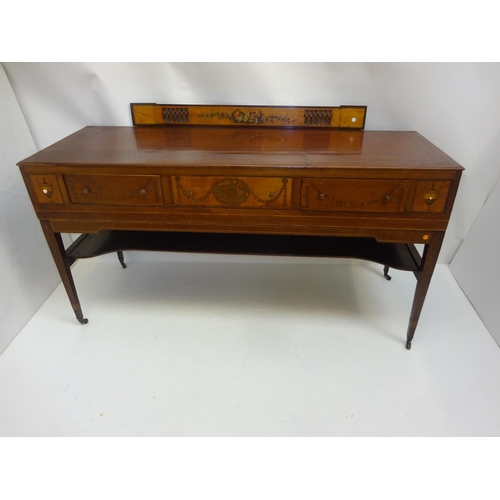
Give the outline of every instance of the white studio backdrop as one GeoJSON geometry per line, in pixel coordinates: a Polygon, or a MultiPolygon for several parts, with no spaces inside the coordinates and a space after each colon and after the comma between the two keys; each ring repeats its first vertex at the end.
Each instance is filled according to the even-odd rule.
{"type": "Polygon", "coordinates": [[[500,346],[500,271],[499,248],[500,222],[500,182],[499,180],[487,201],[459,249],[450,266],[452,272],[486,326],[496,341],[500,346]]]}
{"type": "Polygon", "coordinates": [[[48,248],[45,242],[40,225],[32,207],[21,175],[16,165],[21,156],[25,157],[35,153],[37,149],[2,66],[0,64],[0,355],[10,343],[57,286],[60,280],[48,248]]]}
{"type": "MultiPolygon", "coordinates": [[[[500,64],[494,63],[11,63],[3,64],[37,148],[41,149],[88,125],[108,125],[131,126],[129,103],[134,102],[189,104],[309,105],[325,106],[355,104],[368,105],[366,130],[416,130],[466,168],[457,197],[454,211],[440,256],[440,263],[450,263],[499,178],[500,133],[500,64]]],[[[25,156],[20,150],[16,162],[25,156]]]]}

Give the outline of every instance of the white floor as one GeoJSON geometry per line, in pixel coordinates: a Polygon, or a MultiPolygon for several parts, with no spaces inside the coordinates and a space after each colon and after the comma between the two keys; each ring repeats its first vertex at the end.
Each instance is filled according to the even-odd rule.
{"type": "Polygon", "coordinates": [[[63,289],[59,287],[0,358],[0,436],[500,436],[500,350],[445,266],[437,267],[411,351],[404,348],[407,322],[415,283],[413,274],[391,270],[392,282],[382,279],[380,265],[361,261],[285,260],[264,258],[251,262],[234,258],[228,262],[222,257],[206,258],[204,262],[190,262],[189,256],[174,257],[172,262],[147,262],[127,252],[128,269],[123,270],[111,256],[77,263],[73,272],[88,325],[77,324],[63,289]]]}

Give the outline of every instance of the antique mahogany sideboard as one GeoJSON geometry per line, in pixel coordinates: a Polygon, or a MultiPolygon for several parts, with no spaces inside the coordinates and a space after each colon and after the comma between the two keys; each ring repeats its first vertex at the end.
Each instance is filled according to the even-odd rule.
{"type": "Polygon", "coordinates": [[[134,127],[89,126],[18,163],[44,233],[78,321],[86,323],[69,266],[77,260],[116,251],[124,268],[123,250],[149,250],[364,258],[381,264],[387,280],[389,267],[414,272],[417,282],[405,343],[409,350],[448,223],[463,168],[416,132],[364,131],[366,106],[306,107],[215,106],[131,104],[134,127]],[[60,233],[81,233],[80,237],[65,250],[60,233]],[[414,244],[424,244],[422,257],[414,244]]]}

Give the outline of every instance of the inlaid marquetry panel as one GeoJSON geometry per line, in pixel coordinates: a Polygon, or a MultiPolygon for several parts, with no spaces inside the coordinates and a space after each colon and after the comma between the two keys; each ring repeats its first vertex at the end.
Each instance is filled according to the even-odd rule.
{"type": "Polygon", "coordinates": [[[445,209],[448,195],[451,185],[451,181],[418,181],[413,204],[413,211],[418,212],[423,212],[442,213],[445,209]]]}
{"type": "Polygon", "coordinates": [[[263,177],[256,177],[176,176],[171,178],[172,191],[174,205],[181,206],[196,206],[270,208],[291,209],[291,179],[287,178],[263,177]]]}
{"type": "Polygon", "coordinates": [[[154,104],[131,104],[132,116],[134,125],[167,125],[171,124],[198,125],[284,127],[322,127],[360,130],[364,128],[366,113],[366,106],[310,107],[262,106],[194,105],[154,104]]]}
{"type": "Polygon", "coordinates": [[[30,180],[39,203],[46,204],[63,204],[64,201],[58,180],[58,176],[53,174],[48,174],[44,175],[30,175],[30,180]]]}

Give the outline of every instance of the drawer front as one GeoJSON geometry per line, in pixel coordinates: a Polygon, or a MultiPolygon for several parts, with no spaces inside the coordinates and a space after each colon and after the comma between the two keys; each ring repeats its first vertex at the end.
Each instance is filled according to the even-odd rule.
{"type": "Polygon", "coordinates": [[[163,201],[161,189],[160,177],[152,175],[129,175],[125,176],[117,175],[65,175],[64,177],[71,203],[97,205],[140,206],[154,206],[163,205],[163,201]]]}
{"type": "Polygon", "coordinates": [[[444,212],[446,205],[449,191],[451,187],[451,181],[420,181],[417,182],[414,200],[412,210],[415,212],[423,212],[440,213],[444,212]]]}
{"type": "Polygon", "coordinates": [[[48,174],[46,175],[30,175],[29,178],[31,182],[36,199],[41,204],[64,204],[64,201],[61,189],[59,184],[61,177],[55,174],[48,174]]]}
{"type": "Polygon", "coordinates": [[[303,182],[301,203],[303,209],[337,211],[389,212],[404,212],[410,181],[402,180],[373,180],[304,178],[303,182]]]}
{"type": "Polygon", "coordinates": [[[171,178],[174,205],[181,206],[235,207],[291,209],[291,179],[275,177],[228,177],[206,176],[176,176],[171,178]]]}

